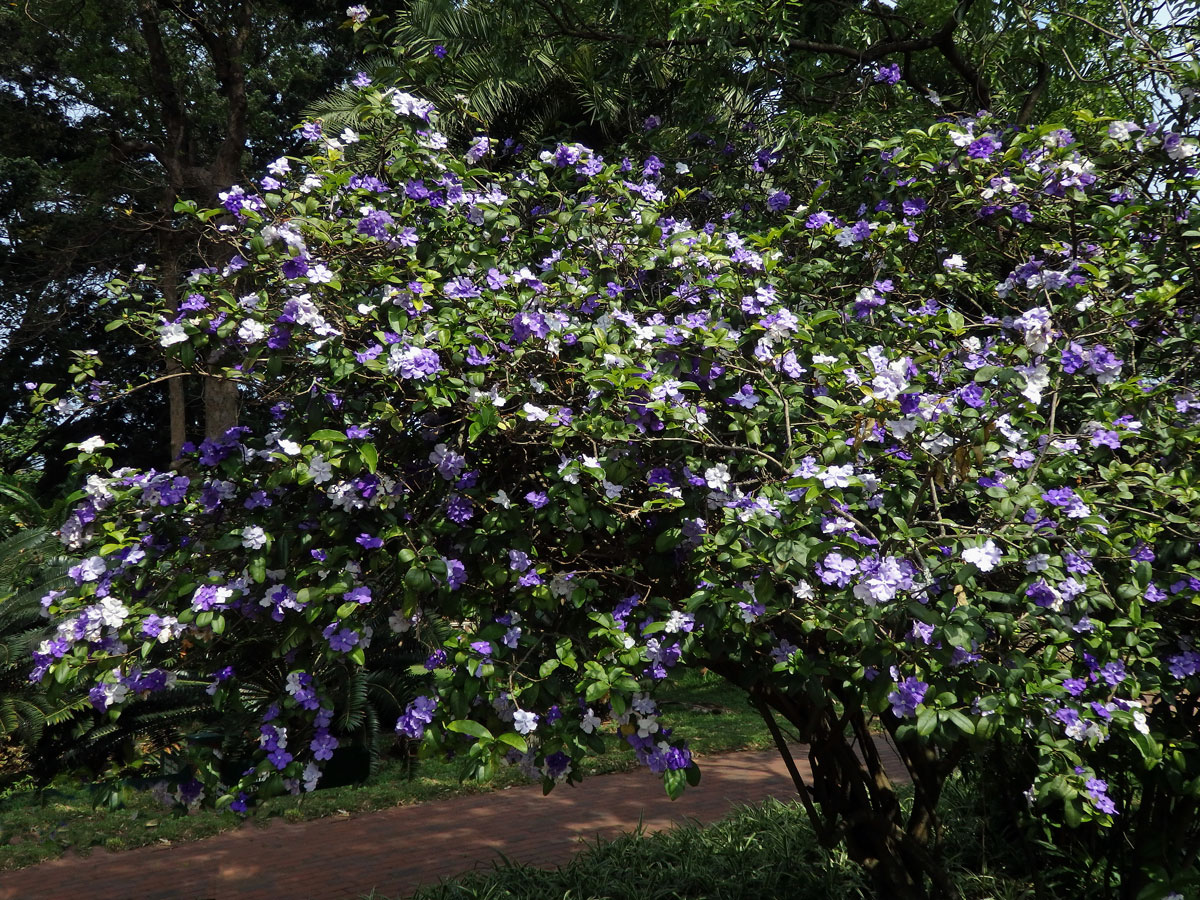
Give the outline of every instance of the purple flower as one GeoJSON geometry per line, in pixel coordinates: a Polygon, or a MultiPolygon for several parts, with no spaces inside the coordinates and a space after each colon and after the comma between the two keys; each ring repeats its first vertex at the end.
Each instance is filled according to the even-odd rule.
{"type": "Polygon", "coordinates": [[[1054,506],[1059,507],[1067,507],[1075,503],[1078,498],[1072,489],[1064,487],[1050,490],[1041,495],[1042,499],[1054,506]]]}
{"type": "Polygon", "coordinates": [[[384,210],[372,210],[360,219],[356,229],[359,234],[379,239],[387,238],[387,227],[395,223],[393,217],[384,210]]]}
{"type": "Polygon", "coordinates": [[[380,549],[383,545],[383,539],[372,536],[366,533],[362,533],[355,539],[357,543],[365,549],[380,549]]]}
{"type": "Polygon", "coordinates": [[[547,493],[539,491],[530,491],[525,495],[525,499],[536,509],[542,508],[548,504],[549,500],[547,493]]]}
{"type": "Polygon", "coordinates": [[[342,599],[347,602],[353,602],[362,605],[370,603],[372,599],[372,595],[370,589],[365,586],[358,586],[343,594],[342,599]]]}
{"type": "Polygon", "coordinates": [[[409,380],[423,380],[431,377],[441,371],[441,362],[437,352],[427,349],[394,345],[389,354],[388,363],[389,372],[393,374],[399,374],[401,378],[409,380]]]}
{"type": "Polygon", "coordinates": [[[1072,696],[1078,696],[1083,693],[1087,686],[1087,682],[1079,678],[1069,678],[1064,680],[1063,685],[1064,689],[1072,696]]]}
{"type": "Polygon", "coordinates": [[[790,195],[781,190],[770,195],[766,202],[767,208],[773,212],[781,212],[790,206],[791,199],[790,195]]]}
{"type": "Polygon", "coordinates": [[[978,409],[984,405],[983,396],[983,388],[978,384],[973,382],[963,387],[959,392],[959,399],[966,405],[973,408],[978,409]]]}
{"type": "Polygon", "coordinates": [[[892,705],[892,711],[897,716],[903,718],[915,715],[917,707],[921,704],[928,689],[929,685],[913,676],[909,676],[902,683],[898,683],[896,690],[890,693],[887,699],[892,705]]]}
{"type": "Polygon", "coordinates": [[[848,586],[852,577],[858,572],[858,565],[855,559],[844,557],[838,552],[832,552],[826,556],[822,564],[818,564],[815,571],[823,583],[843,588],[848,586]]]}
{"type": "Polygon", "coordinates": [[[453,522],[460,525],[464,524],[472,518],[474,513],[474,505],[469,498],[455,493],[448,500],[446,506],[446,516],[453,522]]]}
{"type": "Polygon", "coordinates": [[[481,296],[481,289],[465,276],[459,276],[446,284],[443,288],[443,292],[445,296],[451,299],[472,299],[481,296]]]}
{"type": "Polygon", "coordinates": [[[465,567],[459,559],[443,558],[443,562],[446,567],[446,577],[447,587],[451,590],[457,590],[466,582],[467,578],[465,567]]]}
{"type": "Polygon", "coordinates": [[[988,160],[996,151],[1000,149],[1000,144],[993,136],[985,134],[971,143],[968,147],[968,156],[973,159],[988,160]]]}
{"type": "Polygon", "coordinates": [[[893,63],[888,65],[879,67],[875,72],[873,80],[877,83],[885,83],[889,85],[895,85],[901,78],[901,70],[898,64],[893,63]]]}
{"type": "Polygon", "coordinates": [[[322,632],[329,643],[331,649],[337,652],[350,652],[359,642],[361,636],[351,628],[346,627],[338,629],[336,623],[331,623],[322,632]]]}
{"type": "Polygon", "coordinates": [[[408,704],[404,713],[398,720],[395,729],[397,733],[412,739],[420,739],[424,734],[426,727],[431,723],[438,704],[437,699],[425,696],[419,696],[408,704]]]}
{"type": "Polygon", "coordinates": [[[1121,683],[1126,677],[1126,669],[1124,663],[1119,660],[1115,660],[1104,665],[1099,671],[1099,675],[1110,687],[1114,687],[1121,683]]]}

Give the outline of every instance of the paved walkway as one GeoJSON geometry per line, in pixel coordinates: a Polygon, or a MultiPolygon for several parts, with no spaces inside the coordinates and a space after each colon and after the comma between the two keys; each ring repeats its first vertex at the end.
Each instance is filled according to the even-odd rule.
{"type": "MultiPolygon", "coordinates": [[[[776,752],[743,752],[701,759],[702,782],[673,803],[666,797],[660,781],[645,770],[589,778],[576,787],[560,787],[544,798],[539,784],[341,818],[329,818],[294,824],[274,819],[268,828],[247,827],[200,841],[173,846],[153,846],[115,853],[96,849],[88,858],[68,857],[0,875],[0,900],[327,900],[356,900],[374,891],[390,900],[400,900],[418,887],[499,861],[499,853],[524,864],[551,867],[565,862],[584,839],[612,838],[642,822],[648,830],[661,830],[688,819],[707,823],[724,817],[734,805],[755,804],[771,797],[795,799],[794,787],[776,752]]],[[[907,777],[899,760],[889,753],[888,773],[898,780],[907,777]]],[[[796,747],[797,764],[808,779],[806,753],[796,747]]]]}

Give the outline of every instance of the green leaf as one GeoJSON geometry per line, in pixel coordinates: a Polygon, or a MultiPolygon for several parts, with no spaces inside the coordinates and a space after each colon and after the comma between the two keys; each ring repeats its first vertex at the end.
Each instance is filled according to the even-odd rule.
{"type": "Polygon", "coordinates": [[[528,753],[528,743],[524,737],[516,733],[509,732],[498,735],[497,740],[514,748],[519,752],[524,753],[528,753]]]}
{"type": "Polygon", "coordinates": [[[375,474],[377,470],[379,455],[373,443],[365,443],[359,447],[359,454],[367,468],[369,473],[375,474]]]}
{"type": "Polygon", "coordinates": [[[446,725],[448,731],[463,734],[474,737],[481,740],[491,741],[495,739],[491,732],[483,725],[473,720],[457,720],[446,725]]]}
{"type": "Polygon", "coordinates": [[[936,710],[922,707],[917,711],[917,731],[920,736],[928,736],[936,729],[938,721],[938,714],[936,710]]]}
{"type": "Polygon", "coordinates": [[[965,734],[970,735],[975,733],[975,723],[961,711],[956,709],[944,711],[943,716],[965,734]]]}
{"type": "Polygon", "coordinates": [[[676,800],[681,796],[686,788],[687,784],[687,776],[685,770],[668,770],[664,775],[664,784],[667,793],[671,800],[676,800]]]}
{"type": "Polygon", "coordinates": [[[346,436],[343,432],[331,429],[320,429],[312,434],[309,439],[313,441],[326,441],[343,442],[347,440],[346,436]]]}

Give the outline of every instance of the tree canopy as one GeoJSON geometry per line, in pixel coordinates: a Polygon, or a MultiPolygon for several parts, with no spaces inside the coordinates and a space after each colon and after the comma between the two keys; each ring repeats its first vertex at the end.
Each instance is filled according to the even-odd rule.
{"type": "MultiPolygon", "coordinates": [[[[87,349],[106,353],[114,376],[128,381],[154,364],[154,354],[104,330],[110,315],[100,308],[108,279],[141,263],[173,285],[196,258],[195,230],[172,210],[180,197],[217,203],[217,193],[239,179],[245,165],[260,166],[289,145],[288,126],[303,107],[327,91],[350,63],[349,31],[338,29],[336,3],[129,2],[9,4],[0,13],[6,40],[0,52],[0,100],[8,127],[0,141],[0,308],[0,421],[5,422],[2,453],[7,471],[40,467],[45,490],[59,489],[65,473],[60,448],[65,441],[83,438],[99,427],[86,411],[70,419],[29,421],[28,385],[70,382],[71,351],[87,349]]],[[[147,437],[139,446],[126,448],[124,459],[147,466],[170,458],[165,390],[147,390],[103,411],[103,416],[147,437]]],[[[175,425],[198,429],[200,391],[177,392],[175,425]]]]}

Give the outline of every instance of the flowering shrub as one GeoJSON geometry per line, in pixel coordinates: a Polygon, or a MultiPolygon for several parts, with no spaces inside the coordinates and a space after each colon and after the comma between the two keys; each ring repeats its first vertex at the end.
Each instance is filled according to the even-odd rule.
{"type": "MultiPolygon", "coordinates": [[[[1195,243],[1193,139],[1081,114],[1073,126],[1012,129],[983,116],[876,141],[857,179],[816,187],[746,161],[743,183],[757,185],[731,213],[688,170],[654,158],[608,160],[580,145],[560,145],[523,164],[481,137],[452,153],[428,103],[399,91],[362,88],[362,131],[331,138],[310,122],[311,155],[277,161],[254,188],[233,187],[210,212],[217,265],[194,273],[178,315],[166,316],[135,281],[122,285],[124,322],[155,338],[188,369],[237,383],[244,425],[188,448],[175,471],[110,471],[100,441],[80,450],[88,481],[61,534],[82,557],[71,591],[46,600],[59,630],[37,653],[34,678],[87,685],[97,714],[116,718],[128,700],[185,678],[209,680],[214,703],[237,708],[242,669],[269,653],[288,674],[253,730],[260,750],[240,778],[224,779],[211,747],[198,743],[181,773],[241,808],[257,790],[313,788],[333,745],[333,701],[319,673],[330,664],[358,666],[381,635],[404,633],[426,642],[429,687],[400,717],[396,731],[489,765],[504,758],[552,784],[576,779],[576,762],[613,738],[627,741],[675,794],[698,770],[653,699],[679,664],[705,665],[745,688],[771,723],[781,714],[812,748],[815,784],[797,786],[827,841],[842,841],[901,897],[937,873],[926,850],[940,788],[966,752],[991,740],[1033,750],[1028,802],[1051,822],[1113,824],[1155,790],[1154,823],[1196,811],[1200,758],[1191,731],[1200,683],[1197,440],[1200,433],[1194,269],[1186,248],[1195,243]],[[874,727],[894,741],[918,789],[912,814],[903,814],[869,736],[874,727]]],[[[1152,865],[1175,869],[1188,850],[1165,839],[1152,865]]]]}

